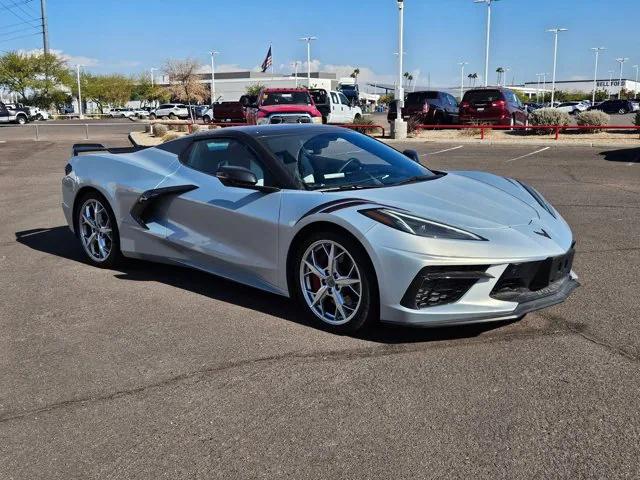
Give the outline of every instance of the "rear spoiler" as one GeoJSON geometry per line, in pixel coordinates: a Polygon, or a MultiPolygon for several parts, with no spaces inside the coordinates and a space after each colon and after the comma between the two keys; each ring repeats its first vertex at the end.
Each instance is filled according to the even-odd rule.
{"type": "Polygon", "coordinates": [[[80,154],[92,152],[104,151],[115,154],[131,153],[148,148],[148,146],[144,146],[118,147],[107,147],[102,144],[98,143],[79,143],[77,144],[73,144],[72,149],[72,156],[77,156],[80,154]]]}

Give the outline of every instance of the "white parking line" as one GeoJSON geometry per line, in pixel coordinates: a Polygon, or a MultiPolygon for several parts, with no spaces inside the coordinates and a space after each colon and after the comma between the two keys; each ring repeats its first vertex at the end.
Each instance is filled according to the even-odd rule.
{"type": "Polygon", "coordinates": [[[520,159],[528,157],[547,150],[552,147],[544,147],[544,148],[518,157],[507,160],[506,159],[506,163],[512,162],[520,159]]]}
{"type": "Polygon", "coordinates": [[[424,154],[421,156],[433,155],[447,152],[463,148],[463,145],[459,145],[459,146],[454,147],[438,151],[424,154]]]}

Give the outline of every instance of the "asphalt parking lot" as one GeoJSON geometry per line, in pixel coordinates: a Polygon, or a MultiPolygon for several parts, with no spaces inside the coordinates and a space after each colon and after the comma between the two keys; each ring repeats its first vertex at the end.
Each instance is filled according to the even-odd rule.
{"type": "MultiPolygon", "coordinates": [[[[578,241],[574,268],[583,284],[566,302],[513,323],[426,330],[381,326],[361,338],[334,336],[307,324],[287,300],[202,273],[132,260],[116,271],[88,267],[60,209],[60,181],[72,141],[52,137],[38,142],[0,137],[0,217],[0,282],[3,300],[0,315],[0,479],[181,478],[638,478],[640,474],[640,280],[640,142],[637,148],[538,147],[409,143],[396,146],[417,148],[428,165],[441,170],[481,169],[526,180],[542,192],[568,220],[578,241]]],[[[94,139],[126,145],[126,135],[98,129],[94,139]]]]}

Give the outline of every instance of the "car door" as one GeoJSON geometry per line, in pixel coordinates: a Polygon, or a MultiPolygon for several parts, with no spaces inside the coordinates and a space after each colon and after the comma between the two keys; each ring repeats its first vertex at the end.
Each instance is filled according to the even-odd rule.
{"type": "Polygon", "coordinates": [[[4,104],[0,103],[0,123],[8,123],[9,121],[9,113],[7,109],[4,104]]]}
{"type": "Polygon", "coordinates": [[[332,90],[329,95],[330,99],[330,115],[327,120],[328,123],[342,123],[341,103],[338,96],[338,93],[332,90]]]}
{"type": "Polygon", "coordinates": [[[351,123],[353,119],[351,113],[351,106],[349,101],[345,95],[341,92],[338,92],[340,102],[341,110],[341,123],[351,123]]]}
{"type": "Polygon", "coordinates": [[[268,192],[224,184],[215,175],[220,166],[236,166],[248,168],[256,175],[259,187],[274,183],[271,174],[251,147],[239,139],[218,137],[194,141],[190,148],[182,155],[180,168],[160,186],[198,186],[171,199],[167,205],[164,214],[167,242],[174,247],[177,262],[206,270],[219,275],[262,288],[275,290],[278,267],[277,255],[278,237],[278,224],[281,196],[280,191],[268,192]]]}
{"type": "Polygon", "coordinates": [[[447,98],[448,108],[448,123],[454,124],[458,124],[459,114],[459,108],[457,100],[451,94],[446,94],[447,98]]]}

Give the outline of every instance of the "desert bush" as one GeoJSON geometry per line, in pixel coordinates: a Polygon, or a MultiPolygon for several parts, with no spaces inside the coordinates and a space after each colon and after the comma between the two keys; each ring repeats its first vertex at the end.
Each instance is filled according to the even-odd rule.
{"type": "MultiPolygon", "coordinates": [[[[373,119],[367,117],[361,116],[360,117],[354,118],[353,124],[356,125],[375,125],[375,123],[373,119]]],[[[356,130],[362,133],[374,133],[378,130],[375,128],[359,128],[356,130]]]]}
{"type": "Polygon", "coordinates": [[[159,137],[164,137],[167,133],[169,129],[168,129],[167,125],[161,124],[154,124],[153,127],[154,136],[159,137]]]}
{"type": "MultiPolygon", "coordinates": [[[[610,120],[610,116],[604,112],[596,110],[588,111],[580,112],[576,117],[576,121],[579,126],[604,126],[608,125],[610,120]]],[[[600,129],[594,129],[587,132],[598,132],[603,131],[600,129]]]]}
{"type": "Polygon", "coordinates": [[[163,142],[167,142],[181,137],[183,135],[181,135],[177,132],[167,132],[162,138],[163,142]]]}
{"type": "Polygon", "coordinates": [[[192,127],[192,132],[195,133],[199,131],[204,130],[204,126],[197,124],[193,124],[192,127]]]}
{"type": "Polygon", "coordinates": [[[412,116],[408,119],[407,124],[407,133],[409,134],[420,133],[420,129],[416,128],[420,125],[425,124],[426,120],[425,114],[420,113],[412,116]]]}
{"type": "MultiPolygon", "coordinates": [[[[571,122],[571,118],[568,113],[552,108],[542,108],[532,112],[529,116],[529,122],[531,126],[540,125],[551,125],[568,126],[571,122]]],[[[551,133],[551,131],[547,129],[534,129],[533,131],[540,134],[551,133]]]]}

